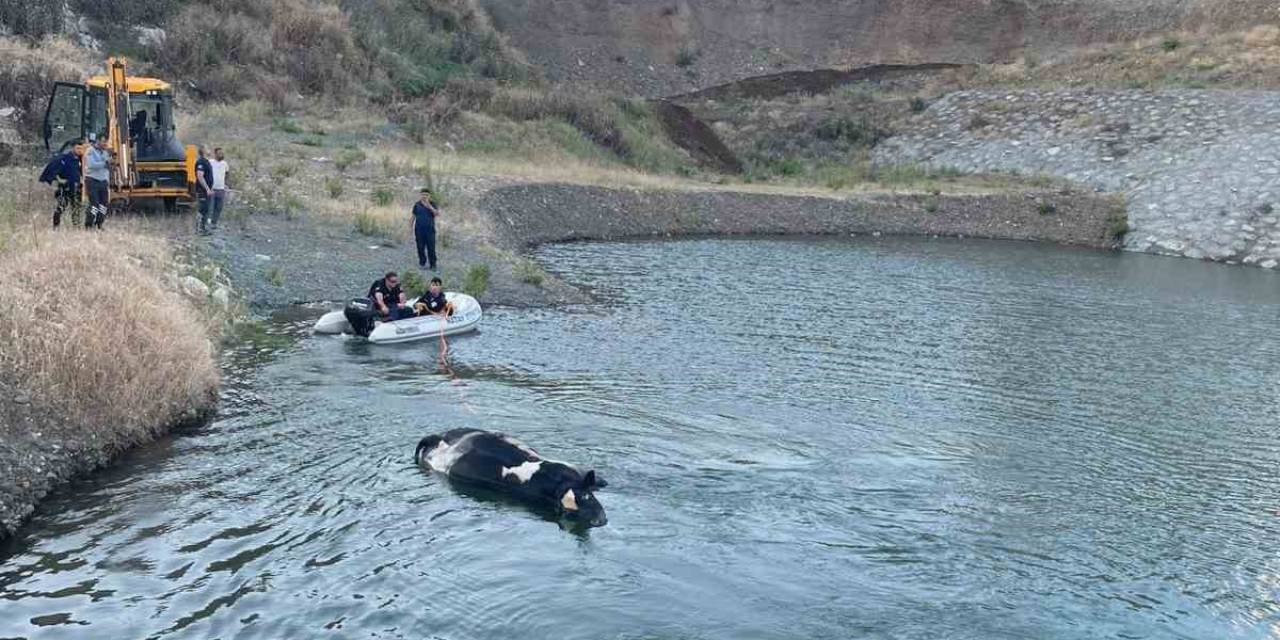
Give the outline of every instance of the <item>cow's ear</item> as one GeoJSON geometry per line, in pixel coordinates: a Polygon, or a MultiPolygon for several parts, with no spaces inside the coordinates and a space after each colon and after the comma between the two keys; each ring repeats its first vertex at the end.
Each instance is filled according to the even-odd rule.
{"type": "Polygon", "coordinates": [[[591,489],[603,488],[608,485],[603,479],[598,477],[594,470],[589,470],[584,477],[583,483],[586,488],[591,489]]]}

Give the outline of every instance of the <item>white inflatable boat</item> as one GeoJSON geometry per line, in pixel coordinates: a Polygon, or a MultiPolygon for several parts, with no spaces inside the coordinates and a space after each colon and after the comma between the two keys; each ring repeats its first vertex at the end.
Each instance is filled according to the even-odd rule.
{"type": "MultiPolygon", "coordinates": [[[[407,318],[391,322],[373,321],[373,327],[366,337],[371,342],[379,344],[391,344],[456,335],[476,329],[482,317],[482,310],[478,301],[470,295],[454,292],[445,292],[446,298],[454,306],[454,313],[447,317],[431,315],[407,318]]],[[[316,322],[313,331],[318,334],[357,334],[347,316],[348,310],[354,306],[358,307],[362,301],[357,300],[349,303],[346,309],[328,312],[316,322]]],[[[416,300],[409,300],[407,307],[411,309],[416,300]]]]}

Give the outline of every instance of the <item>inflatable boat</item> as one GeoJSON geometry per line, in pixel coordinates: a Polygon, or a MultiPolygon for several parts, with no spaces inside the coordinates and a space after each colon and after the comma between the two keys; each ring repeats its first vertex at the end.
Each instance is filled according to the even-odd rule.
{"type": "MultiPolygon", "coordinates": [[[[454,292],[445,292],[446,298],[455,308],[453,314],[447,317],[431,315],[406,318],[389,322],[378,319],[373,303],[367,298],[352,299],[343,309],[327,313],[315,323],[314,332],[318,334],[332,334],[347,333],[367,338],[371,343],[390,344],[455,335],[476,329],[482,316],[482,310],[478,301],[470,295],[454,292]]],[[[405,307],[410,309],[417,300],[413,298],[405,307]]]]}

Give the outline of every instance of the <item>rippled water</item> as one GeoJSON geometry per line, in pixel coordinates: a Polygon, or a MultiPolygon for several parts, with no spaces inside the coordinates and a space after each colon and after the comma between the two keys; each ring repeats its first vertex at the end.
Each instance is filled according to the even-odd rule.
{"type": "Polygon", "coordinates": [[[225,408],[216,423],[156,444],[56,499],[0,555],[0,638],[129,638],[1263,638],[1280,636],[1279,278],[1269,272],[1175,260],[1001,243],[879,239],[839,241],[732,240],[566,245],[542,251],[543,264],[598,291],[606,303],[575,310],[494,310],[479,335],[453,340],[449,368],[436,363],[436,344],[379,348],[335,338],[305,336],[309,318],[280,318],[229,354],[225,408]],[[412,466],[412,448],[420,436],[457,425],[508,430],[555,457],[594,467],[611,483],[601,494],[610,526],[576,535],[519,506],[453,486],[412,466]]]}

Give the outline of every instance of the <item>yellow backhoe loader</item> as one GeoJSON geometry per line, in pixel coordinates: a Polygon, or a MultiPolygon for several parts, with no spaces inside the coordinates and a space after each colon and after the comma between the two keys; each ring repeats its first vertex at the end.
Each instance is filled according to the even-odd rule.
{"type": "Polygon", "coordinates": [[[45,114],[43,136],[47,151],[60,152],[91,134],[107,140],[114,162],[111,169],[110,198],[113,207],[127,206],[134,201],[144,199],[161,199],[167,212],[174,210],[179,202],[191,203],[195,181],[196,148],[192,145],[183,146],[177,138],[174,117],[174,95],[170,84],[158,79],[126,76],[126,59],[113,57],[107,60],[108,75],[91,77],[85,84],[56,82],[45,114]]]}

